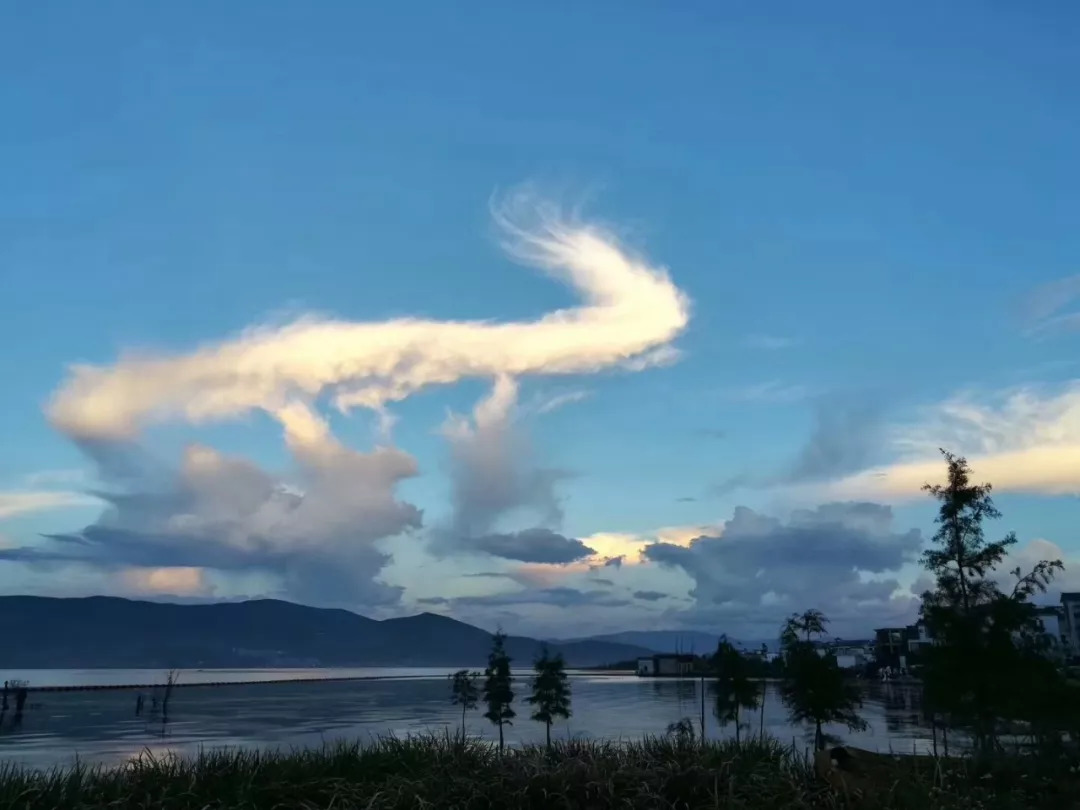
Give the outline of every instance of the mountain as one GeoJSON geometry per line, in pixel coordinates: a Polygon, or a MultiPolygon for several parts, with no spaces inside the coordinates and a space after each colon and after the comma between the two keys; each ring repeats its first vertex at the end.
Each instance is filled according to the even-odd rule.
{"type": "MultiPolygon", "coordinates": [[[[431,613],[379,621],[344,610],[316,608],[270,599],[215,604],[182,604],[140,601],[111,597],[64,598],[0,596],[0,660],[6,668],[210,668],[280,666],[423,666],[484,667],[491,644],[491,634],[471,625],[431,613]]],[[[593,667],[633,659],[650,651],[629,644],[600,639],[548,643],[552,653],[561,652],[571,667],[593,667]]],[[[524,637],[507,637],[507,650],[518,666],[529,665],[540,652],[542,641],[524,637]]]]}
{"type": "MultiPolygon", "coordinates": [[[[589,642],[597,642],[621,644],[644,648],[659,653],[694,653],[700,655],[708,655],[715,651],[720,640],[719,635],[695,631],[668,630],[670,631],[627,631],[559,642],[563,644],[589,642]]],[[[764,642],[770,651],[776,651],[777,640],[750,640],[728,639],[737,646],[747,650],[759,650],[764,642]]]]}

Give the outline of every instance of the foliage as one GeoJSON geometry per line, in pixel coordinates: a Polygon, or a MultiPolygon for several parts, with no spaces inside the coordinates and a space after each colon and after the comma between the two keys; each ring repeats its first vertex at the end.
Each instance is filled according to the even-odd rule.
{"type": "Polygon", "coordinates": [[[780,695],[788,710],[790,722],[794,724],[813,723],[815,748],[823,748],[827,740],[821,726],[834,723],[843,724],[852,730],[863,730],[867,723],[856,713],[862,702],[858,687],[846,679],[833,654],[820,655],[815,645],[813,636],[824,634],[828,620],[819,610],[809,610],[801,614],[792,614],[780,632],[784,659],[784,675],[780,684],[780,695]]]}
{"type": "Polygon", "coordinates": [[[553,722],[558,716],[566,719],[571,716],[571,701],[569,684],[562,655],[550,656],[546,644],[534,665],[535,674],[532,683],[532,693],[525,702],[535,707],[530,719],[545,723],[547,746],[551,745],[550,729],[553,722]]]}
{"type": "Polygon", "coordinates": [[[940,503],[936,532],[932,539],[936,547],[925,551],[921,562],[935,577],[935,589],[923,593],[921,613],[935,642],[923,656],[924,702],[932,713],[970,730],[977,749],[983,753],[998,746],[998,728],[1002,719],[1029,721],[1038,736],[1053,736],[1053,717],[1057,710],[1046,702],[1049,695],[1062,697],[1063,679],[1049,652],[1030,598],[1045,591],[1055,574],[1064,568],[1059,560],[1038,562],[1026,575],[1018,568],[1011,572],[1016,581],[1010,592],[1003,592],[994,575],[1017,540],[1012,532],[999,541],[987,542],[982,522],[1001,517],[992,500],[990,484],[973,484],[967,460],[942,450],[947,467],[947,483],[922,488],[940,503]]]}
{"type": "Polygon", "coordinates": [[[505,650],[505,635],[500,631],[493,636],[493,645],[484,674],[483,700],[487,707],[484,717],[499,728],[499,747],[501,751],[504,746],[504,725],[511,725],[516,713],[512,707],[514,695],[512,688],[512,679],[510,666],[511,660],[505,650]]]}
{"type": "Polygon", "coordinates": [[[462,738],[466,733],[466,712],[477,707],[480,695],[477,683],[481,673],[462,669],[449,676],[451,680],[451,703],[462,707],[462,738]]]}
{"type": "Polygon", "coordinates": [[[735,725],[735,740],[740,741],[740,715],[742,709],[754,709],[758,707],[761,684],[751,679],[747,658],[723,636],[713,657],[716,674],[714,685],[715,698],[713,712],[722,727],[733,721],[735,725]]]}
{"type": "Polygon", "coordinates": [[[530,745],[501,755],[497,748],[481,741],[427,736],[404,739],[383,738],[366,747],[354,742],[291,752],[247,750],[208,751],[193,759],[143,757],[124,769],[107,770],[78,766],[65,771],[34,772],[0,764],[0,810],[89,810],[95,808],[162,810],[200,810],[204,808],[368,808],[372,810],[407,808],[508,808],[538,810],[561,807],[614,808],[743,808],[747,810],[831,808],[894,810],[1016,810],[1071,807],[1080,792],[1075,760],[1010,757],[984,763],[957,759],[887,758],[879,789],[869,796],[846,795],[817,778],[811,761],[802,752],[771,739],[691,745],[658,738],[620,744],[588,741],[555,742],[551,749],[530,745]]]}

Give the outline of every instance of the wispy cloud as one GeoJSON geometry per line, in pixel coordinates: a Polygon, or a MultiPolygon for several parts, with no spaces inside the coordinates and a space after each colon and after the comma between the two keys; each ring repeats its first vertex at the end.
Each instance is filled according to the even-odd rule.
{"type": "Polygon", "coordinates": [[[0,492],[0,519],[10,518],[22,514],[74,507],[89,506],[101,503],[99,499],[84,493],[61,491],[45,491],[24,490],[0,492]]]}
{"type": "Polygon", "coordinates": [[[898,457],[895,462],[868,469],[833,482],[825,488],[828,497],[911,499],[923,497],[921,485],[940,481],[946,471],[937,448],[944,448],[968,457],[976,477],[991,481],[997,490],[1053,495],[1080,494],[1080,380],[1058,388],[1028,387],[982,396],[970,394],[955,397],[928,409],[919,420],[891,429],[891,446],[898,457]]]}
{"type": "Polygon", "coordinates": [[[28,474],[23,479],[24,485],[28,488],[35,489],[41,487],[68,486],[75,486],[86,485],[90,483],[91,477],[86,470],[77,468],[69,469],[44,470],[28,474]]]}
{"type": "Polygon", "coordinates": [[[774,380],[761,383],[725,388],[720,392],[721,397],[729,401],[752,403],[788,403],[804,400],[812,394],[812,390],[808,386],[797,384],[788,384],[778,380],[774,380]]]}
{"type": "Polygon", "coordinates": [[[1026,332],[1031,336],[1043,336],[1051,332],[1072,330],[1080,328],[1080,309],[1073,306],[1080,298],[1080,273],[1038,286],[1030,292],[1021,304],[1020,313],[1026,332]]]}
{"type": "Polygon", "coordinates": [[[748,348],[770,351],[780,350],[794,347],[799,344],[799,340],[795,338],[775,335],[763,334],[752,334],[743,338],[742,345],[748,348]]]}
{"type": "Polygon", "coordinates": [[[591,395],[590,391],[582,390],[575,390],[551,396],[540,401],[536,408],[536,412],[540,414],[547,414],[559,409],[567,405],[583,401],[591,395]]]}

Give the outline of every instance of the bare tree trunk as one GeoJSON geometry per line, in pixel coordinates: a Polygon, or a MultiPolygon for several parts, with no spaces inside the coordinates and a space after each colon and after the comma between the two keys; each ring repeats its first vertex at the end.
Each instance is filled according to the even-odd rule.
{"type": "Polygon", "coordinates": [[[464,742],[466,735],[466,710],[467,706],[463,702],[462,719],[462,741],[464,742]]]}
{"type": "Polygon", "coordinates": [[[824,748],[823,741],[823,734],[820,720],[816,720],[815,739],[815,750],[821,750],[824,748]]]}
{"type": "Polygon", "coordinates": [[[702,673],[700,683],[701,690],[700,711],[700,734],[702,747],[705,743],[705,684],[704,675],[702,673]]]}
{"type": "Polygon", "coordinates": [[[762,684],[760,714],[759,737],[764,741],[764,710],[767,691],[767,683],[763,677],[762,684]]]}
{"type": "Polygon", "coordinates": [[[550,751],[551,743],[551,735],[550,737],[551,722],[549,719],[546,724],[546,746],[550,751]]]}
{"type": "Polygon", "coordinates": [[[737,747],[740,743],[740,707],[736,703],[735,710],[735,739],[737,747]]]}
{"type": "Polygon", "coordinates": [[[504,740],[503,723],[501,719],[498,725],[499,729],[499,747],[501,753],[504,747],[504,740]]]}

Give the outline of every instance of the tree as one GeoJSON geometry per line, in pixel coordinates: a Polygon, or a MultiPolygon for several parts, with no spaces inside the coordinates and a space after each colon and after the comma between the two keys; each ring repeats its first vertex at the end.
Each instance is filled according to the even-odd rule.
{"type": "Polygon", "coordinates": [[[498,727],[500,752],[504,747],[504,725],[511,725],[516,714],[511,705],[514,697],[510,664],[511,660],[505,650],[505,635],[500,631],[493,636],[493,645],[484,674],[483,700],[488,708],[483,716],[498,727]]]}
{"type": "Polygon", "coordinates": [[[999,541],[987,542],[982,522],[1001,517],[991,498],[991,484],[973,484],[967,460],[942,449],[947,468],[946,484],[925,485],[923,489],[940,503],[933,548],[924,551],[922,563],[935,577],[935,589],[923,593],[921,613],[935,642],[923,658],[924,702],[933,713],[970,728],[977,749],[984,752],[996,746],[996,727],[1001,716],[1037,722],[1047,713],[1039,708],[1040,697],[1056,691],[1059,678],[1042,648],[1042,635],[1031,598],[1046,589],[1056,573],[1064,568],[1060,560],[1040,561],[1025,575],[1019,567],[1011,572],[1017,581],[1009,593],[1003,592],[993,575],[1017,540],[1012,532],[999,541]]]}
{"type": "Polygon", "coordinates": [[[570,697],[570,689],[563,659],[560,653],[550,657],[545,644],[539,659],[534,664],[535,674],[532,683],[532,694],[525,701],[535,708],[530,718],[546,724],[546,742],[549,749],[551,743],[550,730],[553,722],[558,716],[566,719],[571,716],[570,697]]]}
{"type": "Polygon", "coordinates": [[[477,708],[479,697],[479,690],[477,684],[480,674],[464,669],[451,674],[452,704],[462,706],[462,738],[464,741],[466,734],[466,711],[477,708]]]}
{"type": "Polygon", "coordinates": [[[856,713],[862,702],[858,688],[846,680],[833,654],[820,655],[815,645],[813,636],[823,634],[829,620],[819,611],[811,610],[801,614],[793,614],[782,628],[781,639],[785,661],[783,677],[780,686],[781,697],[788,710],[790,723],[814,723],[815,748],[824,748],[826,738],[821,726],[831,723],[842,723],[852,730],[863,730],[867,723],[856,713]]]}
{"type": "Polygon", "coordinates": [[[713,657],[716,676],[714,687],[715,692],[714,715],[722,727],[729,722],[734,722],[736,743],[740,742],[740,713],[742,708],[753,709],[758,707],[758,684],[751,680],[746,658],[725,637],[721,637],[717,650],[713,657]]]}

